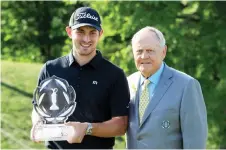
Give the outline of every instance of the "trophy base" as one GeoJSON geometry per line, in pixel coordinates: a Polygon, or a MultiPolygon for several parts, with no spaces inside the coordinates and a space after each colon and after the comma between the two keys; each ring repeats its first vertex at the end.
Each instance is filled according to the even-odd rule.
{"type": "Polygon", "coordinates": [[[72,126],[67,126],[63,124],[41,124],[43,125],[38,125],[33,127],[31,131],[31,140],[36,141],[62,141],[67,140],[69,134],[73,134],[74,130],[72,126]]]}

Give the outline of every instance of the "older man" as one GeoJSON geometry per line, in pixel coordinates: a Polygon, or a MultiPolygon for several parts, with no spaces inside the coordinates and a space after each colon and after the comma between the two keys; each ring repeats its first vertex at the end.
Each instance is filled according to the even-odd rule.
{"type": "Polygon", "coordinates": [[[182,149],[191,148],[200,149],[205,148],[207,139],[207,117],[206,108],[199,82],[191,76],[167,66],[163,61],[166,55],[167,48],[165,44],[165,40],[163,34],[157,29],[153,27],[145,27],[135,34],[132,39],[132,47],[136,66],[139,71],[134,73],[128,77],[131,97],[130,103],[129,126],[127,134],[127,148],[131,149],[157,149],[159,148],[164,149],[168,148],[173,149],[182,149]]]}

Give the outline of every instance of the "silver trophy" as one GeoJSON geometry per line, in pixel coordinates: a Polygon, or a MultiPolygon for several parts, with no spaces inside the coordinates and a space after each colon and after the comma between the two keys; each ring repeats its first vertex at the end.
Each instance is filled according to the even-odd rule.
{"type": "Polygon", "coordinates": [[[73,133],[74,129],[70,126],[68,126],[64,125],[65,122],[72,113],[74,112],[76,105],[75,98],[76,100],[76,95],[75,91],[72,86],[69,85],[67,81],[61,78],[54,76],[51,77],[46,79],[41,82],[39,86],[35,89],[34,94],[34,106],[33,106],[35,111],[38,115],[40,119],[35,125],[33,125],[31,132],[31,139],[35,141],[59,141],[66,140],[68,135],[73,133]]]}

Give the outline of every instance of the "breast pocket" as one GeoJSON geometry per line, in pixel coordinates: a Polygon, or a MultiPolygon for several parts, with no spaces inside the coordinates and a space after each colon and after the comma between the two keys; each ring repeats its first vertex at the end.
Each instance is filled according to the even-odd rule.
{"type": "Polygon", "coordinates": [[[175,132],[179,132],[180,129],[179,114],[177,111],[171,110],[159,110],[157,111],[153,111],[150,117],[151,121],[152,122],[154,127],[159,131],[159,133],[165,134],[169,134],[175,132]]]}

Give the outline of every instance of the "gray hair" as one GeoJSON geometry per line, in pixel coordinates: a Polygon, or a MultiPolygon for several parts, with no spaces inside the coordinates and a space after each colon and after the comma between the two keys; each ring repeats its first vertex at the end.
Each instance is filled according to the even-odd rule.
{"type": "Polygon", "coordinates": [[[166,43],[164,36],[161,31],[154,27],[148,26],[147,26],[143,28],[136,33],[134,35],[132,39],[132,43],[133,42],[135,38],[140,32],[144,30],[148,30],[154,32],[159,40],[161,48],[162,47],[164,47],[166,43]]]}

